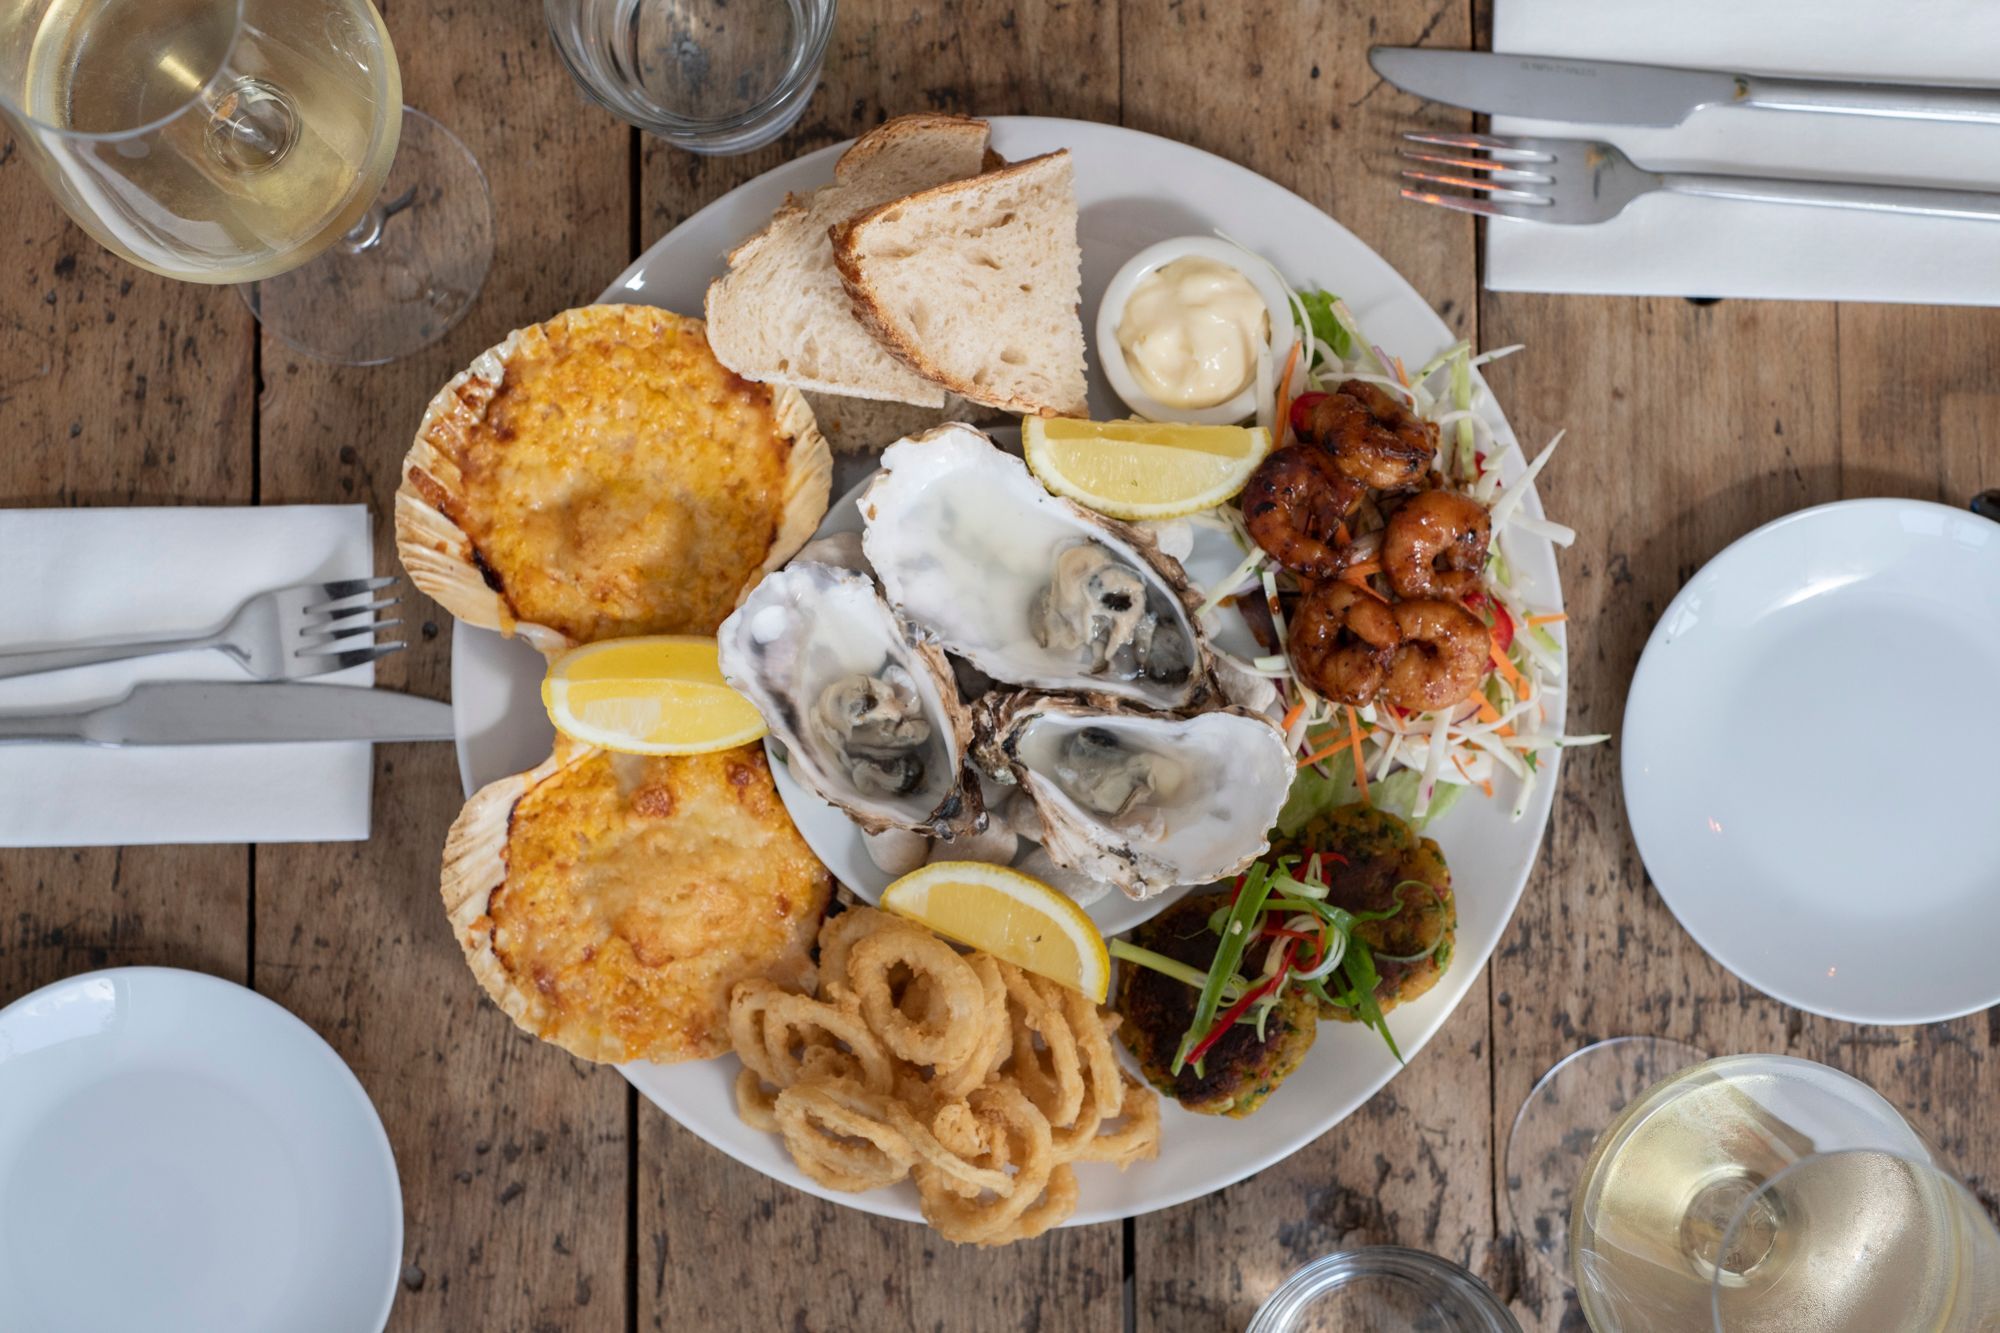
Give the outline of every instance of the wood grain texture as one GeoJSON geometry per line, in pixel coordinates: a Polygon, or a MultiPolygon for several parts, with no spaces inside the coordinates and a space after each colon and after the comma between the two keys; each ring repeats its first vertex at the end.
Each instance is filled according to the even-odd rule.
{"type": "MultiPolygon", "coordinates": [[[[399,457],[434,387],[509,329],[589,299],[647,243],[726,190],[792,157],[917,108],[1121,120],[1240,160],[1325,208],[1402,271],[1464,337],[1529,346],[1488,376],[1524,441],[1571,432],[1541,491],[1581,537],[1560,560],[1571,619],[1573,729],[1617,731],[1632,670],[1656,616],[1698,567],[1735,537],[1788,510],[1845,496],[1895,494],[1948,500],[2000,483],[2000,311],[1479,294],[1472,223],[1398,202],[1390,163],[1399,130],[1470,124],[1383,86],[1364,64],[1370,42],[1463,47],[1486,20],[1467,0],[1076,0],[1060,5],[843,3],[821,91],[784,141],[740,159],[697,158],[635,135],[573,90],[531,4],[474,10],[446,0],[401,0],[388,9],[410,98],[468,139],[492,178],[501,249],[481,303],[441,346],[387,369],[330,369],[258,337],[233,293],[160,280],[116,261],[63,219],[17,151],[0,142],[9,227],[0,242],[0,504],[25,505],[362,501],[375,510],[378,566],[393,569],[388,519],[399,457]]],[[[1121,1329],[1235,1329],[1291,1267],[1336,1248],[1394,1242],[1441,1252],[1482,1274],[1534,1330],[1581,1327],[1562,1280],[1512,1242],[1501,1156],[1514,1111],[1549,1064],[1598,1037],[1657,1032],[1715,1051],[1783,1050],[1832,1063],[1874,1084],[1930,1131],[1980,1195],[2000,1212],[2000,1010],[1932,1028],[1862,1028],[1810,1018],[1757,994],[1707,959],[1675,923],[1647,878],[1624,822],[1616,745],[1568,757],[1543,858],[1488,974],[1410,1068],[1362,1111],[1284,1164],[1208,1198],[1131,1224],[1066,1231],[1001,1252],[975,1251],[809,1198],[735,1164],[635,1098],[618,1078],[520,1034],[477,990],[445,925],[435,887],[440,842],[460,799],[445,747],[390,747],[377,756],[373,841],[359,845],[0,852],[0,1001],[91,966],[164,962],[251,981],[328,1036],[376,1098],[398,1154],[408,1217],[397,1330],[1121,1329]]],[[[405,604],[414,647],[382,664],[382,684],[442,698],[448,687],[449,620],[422,600],[405,604]]]]}
{"type": "MultiPolygon", "coordinates": [[[[122,263],[66,219],[12,139],[0,137],[0,195],[9,201],[0,249],[0,413],[7,431],[0,449],[0,505],[14,507],[248,503],[252,497],[252,384],[248,355],[253,326],[245,306],[229,291],[172,282],[122,263]]],[[[151,964],[187,967],[241,981],[247,964],[248,856],[239,846],[0,851],[0,1004],[62,977],[100,967],[151,964]]]]}
{"type": "MultiPolygon", "coordinates": [[[[628,1088],[612,1069],[587,1065],[519,1031],[477,986],[445,921],[436,886],[442,846],[461,797],[448,745],[378,747],[370,842],[257,848],[255,985],[314,1025],[352,1065],[380,1109],[399,1161],[406,1207],[405,1266],[392,1329],[617,1333],[627,1326],[628,1088]]],[[[539,5],[470,8],[442,3],[396,3],[387,12],[411,105],[432,111],[475,152],[489,178],[496,210],[496,257],[478,302],[444,342],[390,367],[344,368],[307,360],[267,336],[262,343],[261,470],[264,501],[365,501],[373,512],[377,570],[396,572],[391,515],[400,461],[436,387],[511,329],[589,300],[630,257],[630,131],[585,109],[549,45],[539,5]]],[[[450,618],[403,583],[408,649],[379,665],[378,683],[435,697],[448,696],[450,618]]]]}
{"type": "MultiPolygon", "coordinates": [[[[1073,1229],[997,1252],[956,1247],[918,1226],[875,1219],[808,1197],[739,1166],[643,1102],[638,1116],[638,1326],[647,1329],[957,1329],[1118,1330],[1122,1325],[1120,1225],[1073,1229]]],[[[842,4],[821,88],[795,129],[771,147],[736,159],[695,158],[648,139],[642,152],[643,232],[649,241],[730,188],[801,153],[862,133],[890,115],[926,109],[978,114],[1034,113],[1112,120],[1117,113],[1117,12],[1112,3],[896,6],[878,2],[842,4]]]]}

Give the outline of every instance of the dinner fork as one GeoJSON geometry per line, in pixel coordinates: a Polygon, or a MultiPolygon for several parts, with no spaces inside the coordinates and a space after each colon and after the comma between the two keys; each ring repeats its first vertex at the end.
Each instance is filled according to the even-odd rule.
{"type": "Polygon", "coordinates": [[[1609,221],[1640,196],[1657,191],[1714,198],[1942,217],[2000,220],[2000,194],[1921,187],[1708,173],[1656,172],[1636,165],[1610,142],[1477,134],[1406,133],[1402,157],[1424,166],[1402,170],[1402,178],[1424,188],[1402,187],[1403,198],[1469,213],[1563,224],[1589,224],[1609,221]]]}
{"type": "Polygon", "coordinates": [[[385,589],[395,582],[393,576],[339,581],[305,583],[256,594],[241,603],[219,627],[201,634],[110,640],[59,648],[0,653],[0,679],[118,660],[197,649],[218,649],[232,658],[250,675],[266,680],[292,680],[333,672],[376,660],[406,646],[402,641],[375,643],[373,635],[402,623],[399,619],[378,619],[377,613],[401,601],[398,596],[353,603],[353,599],[385,589]]]}

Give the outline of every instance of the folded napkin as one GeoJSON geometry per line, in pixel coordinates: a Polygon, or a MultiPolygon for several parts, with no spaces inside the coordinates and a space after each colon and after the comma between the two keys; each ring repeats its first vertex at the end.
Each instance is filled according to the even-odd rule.
{"type": "MultiPolygon", "coordinates": [[[[1577,228],[1495,219],[1486,233],[1486,283],[1496,290],[2000,305],[2000,221],[1948,220],[1653,195],[1637,201],[1611,223],[1577,228]]],[[[1993,84],[2000,79],[2000,4],[1989,0],[1925,0],[1919,4],[1860,3],[1855,0],[1690,0],[1650,5],[1589,0],[1494,0],[1493,48],[1500,51],[1856,80],[1993,84]]],[[[1742,172],[2000,191],[2000,127],[1713,107],[1670,129],[1494,118],[1495,131],[1605,139],[1648,168],[1742,172]]]]}
{"type": "MultiPolygon", "coordinates": [[[[373,571],[368,510],[355,506],[0,510],[0,565],[8,574],[0,600],[0,651],[138,634],[206,631],[255,592],[303,581],[368,577],[373,571]]],[[[0,744],[0,847],[363,840],[368,837],[372,766],[369,744],[343,743],[111,748],[52,744],[0,744]]],[[[0,712],[34,710],[117,699],[136,681],[155,679],[251,680],[224,654],[208,651],[170,654],[0,681],[0,712]]],[[[373,684],[372,664],[316,679],[350,686],[373,684]]]]}

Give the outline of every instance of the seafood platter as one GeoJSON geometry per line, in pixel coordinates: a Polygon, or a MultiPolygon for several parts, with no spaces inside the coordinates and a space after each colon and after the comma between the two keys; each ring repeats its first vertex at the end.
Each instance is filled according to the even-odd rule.
{"type": "Polygon", "coordinates": [[[1554,554],[1573,534],[1543,514],[1533,484],[1558,447],[1517,443],[1479,370],[1497,355],[1460,341],[1394,270],[1318,209],[1243,168],[1168,140],[1075,121],[918,115],[786,165],[726,196],[657,243],[597,303],[515,332],[439,391],[418,428],[397,499],[398,548],[413,579],[455,615],[454,690],[469,797],[444,851],[443,904],[477,981],[518,1025],[583,1059],[611,1063],[681,1124],[753,1167],[811,1192],[986,1247],[1182,1202],[1277,1162],[1357,1108],[1421,1050],[1485,965],[1535,860],[1563,748],[1603,739],[1564,733],[1565,624],[1554,554]]]}

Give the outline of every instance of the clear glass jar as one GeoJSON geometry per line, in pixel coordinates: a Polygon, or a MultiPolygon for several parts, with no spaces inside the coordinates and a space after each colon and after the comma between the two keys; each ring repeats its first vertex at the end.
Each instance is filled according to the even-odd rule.
{"type": "Polygon", "coordinates": [[[1458,1265],[1430,1253],[1402,1247],[1382,1246],[1337,1253],[1318,1259],[1294,1272],[1256,1313],[1248,1333],[1406,1333],[1415,1329],[1446,1333],[1522,1333],[1517,1321],[1480,1280],[1458,1265]]]}

